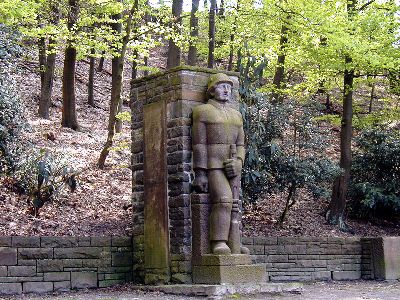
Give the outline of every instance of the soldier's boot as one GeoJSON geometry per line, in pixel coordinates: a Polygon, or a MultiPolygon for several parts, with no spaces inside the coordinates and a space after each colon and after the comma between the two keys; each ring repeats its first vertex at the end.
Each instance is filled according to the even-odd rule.
{"type": "Polygon", "coordinates": [[[225,241],[212,241],[211,244],[211,250],[213,254],[218,255],[229,255],[231,254],[231,250],[230,249],[227,245],[225,241]]]}
{"type": "Polygon", "coordinates": [[[212,253],[218,255],[227,255],[231,254],[231,251],[227,244],[229,233],[232,204],[229,200],[229,198],[220,198],[220,202],[212,204],[212,208],[210,218],[210,244],[212,253]]]}
{"type": "Polygon", "coordinates": [[[249,255],[250,253],[250,251],[247,247],[241,246],[240,250],[241,254],[245,254],[249,255]]]}

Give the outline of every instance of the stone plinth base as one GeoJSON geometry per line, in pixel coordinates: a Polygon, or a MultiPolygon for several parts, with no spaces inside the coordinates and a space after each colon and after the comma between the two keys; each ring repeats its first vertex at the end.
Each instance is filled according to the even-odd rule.
{"type": "Polygon", "coordinates": [[[268,295],[272,295],[284,293],[300,294],[303,290],[303,285],[300,283],[293,283],[278,283],[248,284],[234,284],[214,285],[192,284],[165,285],[151,286],[135,286],[134,289],[151,292],[160,292],[168,294],[187,296],[208,297],[216,297],[228,295],[255,295],[259,294],[268,295]]]}
{"type": "Polygon", "coordinates": [[[193,282],[199,284],[233,284],[254,283],[254,284],[266,282],[266,272],[265,265],[254,265],[251,263],[251,259],[249,255],[240,254],[234,255],[218,255],[206,254],[201,257],[199,265],[193,265],[193,282]]]}

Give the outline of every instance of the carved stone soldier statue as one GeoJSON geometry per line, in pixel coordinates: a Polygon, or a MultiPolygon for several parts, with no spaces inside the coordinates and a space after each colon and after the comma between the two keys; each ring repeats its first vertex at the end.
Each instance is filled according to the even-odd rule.
{"type": "Polygon", "coordinates": [[[209,98],[208,103],[197,106],[193,110],[193,166],[195,173],[195,178],[193,185],[196,192],[201,193],[209,193],[211,201],[211,213],[209,217],[210,233],[210,248],[212,253],[218,255],[249,253],[248,249],[241,246],[240,240],[239,215],[239,200],[240,176],[245,155],[243,123],[241,114],[229,105],[232,90],[233,82],[226,74],[220,73],[210,76],[207,93],[209,98]]]}

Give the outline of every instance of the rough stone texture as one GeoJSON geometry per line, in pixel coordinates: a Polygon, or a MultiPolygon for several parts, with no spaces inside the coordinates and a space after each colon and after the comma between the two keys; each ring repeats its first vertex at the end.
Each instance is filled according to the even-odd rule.
{"type": "Polygon", "coordinates": [[[10,237],[0,237],[0,247],[4,247],[4,246],[8,247],[12,246],[12,238],[10,237]]]}
{"type": "Polygon", "coordinates": [[[51,282],[24,282],[23,285],[23,292],[26,293],[45,293],[52,292],[53,290],[53,283],[51,282]]]}
{"type": "Polygon", "coordinates": [[[15,247],[25,247],[23,248],[34,247],[32,248],[40,247],[40,237],[27,237],[13,236],[12,239],[12,246],[15,247]]]}
{"type": "Polygon", "coordinates": [[[49,259],[53,258],[53,249],[51,248],[28,248],[26,249],[24,248],[18,250],[18,259],[23,259],[27,260],[34,259],[49,259]]]}
{"type": "Polygon", "coordinates": [[[36,276],[36,266],[9,266],[8,269],[8,276],[13,277],[23,276],[27,277],[32,276],[32,277],[36,276]]]}
{"type": "Polygon", "coordinates": [[[399,253],[400,247],[400,237],[382,237],[380,238],[375,238],[371,240],[372,246],[372,256],[374,268],[374,274],[376,279],[387,280],[395,280],[400,279],[400,257],[399,253]]]}
{"type": "MultiPolygon", "coordinates": [[[[187,282],[191,274],[191,268],[182,266],[190,264],[192,248],[192,230],[190,200],[191,184],[193,176],[192,168],[191,129],[191,120],[192,108],[206,101],[206,86],[210,75],[217,72],[214,70],[188,67],[179,67],[167,71],[132,81],[131,100],[132,120],[132,153],[133,189],[132,198],[134,233],[133,245],[134,272],[135,280],[145,281],[145,269],[144,240],[145,224],[144,183],[146,176],[144,169],[144,119],[144,108],[155,103],[166,106],[166,131],[167,185],[168,194],[167,196],[169,227],[169,257],[170,279],[174,282],[187,282]],[[179,268],[179,262],[183,263],[179,268]]],[[[237,73],[229,73],[234,82],[233,95],[238,100],[238,86],[237,73]]],[[[153,269],[148,269],[147,281],[158,276],[153,269]]],[[[236,101],[234,106],[238,106],[236,101]]]]}
{"type": "Polygon", "coordinates": [[[162,282],[166,278],[167,283],[169,279],[169,233],[167,187],[167,176],[166,133],[165,114],[166,106],[165,102],[158,101],[144,106],[144,171],[143,175],[144,189],[144,216],[145,220],[144,225],[144,238],[145,268],[152,276],[145,276],[145,284],[162,282]],[[160,274],[160,278],[157,278],[156,274],[160,274]]]}
{"type": "Polygon", "coordinates": [[[204,266],[214,266],[219,265],[223,266],[240,265],[247,265],[252,263],[251,259],[249,255],[240,254],[224,255],[218,255],[206,254],[201,257],[201,259],[200,264],[204,266]]]}
{"type": "Polygon", "coordinates": [[[332,279],[335,280],[356,280],[361,278],[361,272],[359,271],[333,271],[332,274],[332,279]]]}
{"type": "Polygon", "coordinates": [[[22,284],[20,283],[0,283],[0,294],[9,295],[22,294],[22,284]]]}
{"type": "Polygon", "coordinates": [[[65,291],[69,291],[71,288],[71,283],[69,279],[68,281],[54,282],[54,291],[63,292],[65,291]]]}
{"type": "Polygon", "coordinates": [[[211,211],[211,204],[209,203],[210,199],[207,194],[191,194],[191,202],[192,224],[192,250],[193,248],[192,256],[192,260],[194,264],[200,264],[202,255],[210,253],[209,232],[209,222],[207,221],[211,211]]]}
{"type": "Polygon", "coordinates": [[[258,284],[266,281],[266,277],[265,266],[261,265],[231,265],[227,266],[215,265],[213,266],[193,266],[193,282],[201,284],[233,284],[254,283],[258,284]]]}
{"type": "Polygon", "coordinates": [[[17,263],[17,249],[1,247],[0,250],[0,265],[7,266],[12,265],[16,265],[17,263]]]}
{"type": "Polygon", "coordinates": [[[95,272],[71,272],[71,288],[76,289],[88,288],[92,288],[97,287],[97,273],[95,272]]]}
{"type": "Polygon", "coordinates": [[[91,246],[111,246],[111,237],[92,237],[91,240],[91,246]]]}
{"type": "MultiPolygon", "coordinates": [[[[266,267],[269,281],[303,281],[326,280],[339,280],[374,279],[373,266],[374,262],[371,252],[371,238],[365,238],[298,237],[297,237],[249,237],[243,239],[243,243],[250,249],[253,261],[257,263],[266,263],[266,267]]],[[[377,257],[382,257],[383,253],[377,257]]]]}
{"type": "Polygon", "coordinates": [[[133,261],[132,238],[127,237],[19,237],[1,237],[0,258],[0,294],[40,293],[56,291],[66,291],[72,288],[80,288],[106,286],[132,281],[133,275],[133,261]]]}
{"type": "Polygon", "coordinates": [[[157,285],[159,286],[134,286],[134,290],[141,290],[147,292],[155,292],[176,295],[183,295],[189,297],[208,297],[208,299],[234,299],[244,295],[252,295],[256,294],[258,299],[261,293],[264,297],[263,298],[268,299],[268,294],[275,295],[279,293],[284,293],[299,294],[303,291],[303,287],[301,283],[272,283],[252,284],[246,283],[248,284],[233,284],[235,285],[227,284],[221,285],[193,284],[157,285]]]}
{"type": "Polygon", "coordinates": [[[87,259],[100,258],[101,254],[103,250],[101,247],[79,247],[75,248],[58,248],[54,249],[54,258],[64,259],[68,258],[77,259],[87,259]]]}
{"type": "Polygon", "coordinates": [[[61,248],[74,247],[78,246],[78,238],[74,237],[41,237],[41,247],[56,248],[61,248]]]}
{"type": "MultiPolygon", "coordinates": [[[[248,237],[243,239],[243,243],[251,249],[253,262],[265,264],[267,278],[271,281],[350,280],[362,278],[367,279],[383,279],[379,270],[383,255],[389,255],[386,260],[393,263],[387,265],[395,271],[399,269],[397,264],[398,252],[398,238],[335,238],[313,237],[248,237]]],[[[86,285],[101,287],[140,279],[145,274],[134,263],[140,262],[143,242],[143,235],[132,238],[125,237],[85,238],[77,238],[78,243],[76,248],[83,248],[83,252],[87,253],[87,248],[98,248],[95,253],[100,253],[100,258],[55,258],[17,259],[17,255],[29,245],[33,252],[37,251],[37,239],[24,241],[19,237],[18,244],[23,246],[16,248],[12,246],[11,237],[1,237],[4,242],[0,250],[0,294],[19,294],[26,291],[35,292],[49,291],[52,284],[52,291],[64,291],[72,288],[71,282],[73,275],[76,283],[81,272],[86,279],[86,285]],[[140,248],[136,249],[131,244],[136,244],[140,248]],[[37,265],[36,274],[32,272],[37,265]]],[[[182,254],[170,254],[171,264],[171,281],[175,283],[183,282],[190,283],[192,276],[191,258],[187,251],[191,249],[181,246],[182,254]]],[[[47,236],[40,245],[46,245],[43,253],[47,253],[49,249],[55,250],[64,245],[71,249],[71,243],[62,238],[55,237],[50,240],[47,236]],[[47,245],[56,246],[48,249],[47,245]]],[[[223,257],[217,258],[205,258],[205,262],[211,266],[215,263],[229,265],[230,261],[223,257]]],[[[188,207],[188,197],[177,197],[174,201],[183,207],[188,207]]],[[[240,258],[237,263],[248,263],[240,258]]],[[[76,252],[67,250],[75,256],[76,252]]]]}
{"type": "Polygon", "coordinates": [[[50,272],[48,273],[44,273],[44,281],[69,281],[71,277],[71,273],[69,272],[50,272]]]}

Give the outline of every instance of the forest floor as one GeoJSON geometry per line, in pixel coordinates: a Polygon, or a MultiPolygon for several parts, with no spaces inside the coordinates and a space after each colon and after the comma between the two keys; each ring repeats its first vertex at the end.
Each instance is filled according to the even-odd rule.
{"type": "MultiPolygon", "coordinates": [[[[30,129],[26,136],[33,148],[46,149],[53,153],[65,153],[71,167],[79,171],[77,190],[73,193],[64,194],[59,200],[47,203],[40,210],[36,217],[29,212],[27,203],[28,197],[17,193],[0,180],[0,235],[41,235],[64,236],[78,235],[82,236],[113,235],[130,235],[132,230],[131,207],[129,209],[131,189],[130,152],[128,147],[130,139],[129,123],[123,124],[122,133],[118,134],[116,141],[119,149],[111,151],[104,170],[97,168],[97,160],[107,137],[108,107],[111,87],[110,64],[107,60],[103,71],[95,74],[95,108],[87,105],[87,92],[88,62],[80,61],[77,66],[77,111],[80,130],[76,131],[61,127],[62,94],[61,89],[61,60],[57,66],[52,105],[49,120],[40,119],[37,115],[40,80],[34,55],[20,60],[18,68],[20,72],[17,76],[21,98],[25,107],[25,113],[30,129]],[[54,135],[54,139],[48,139],[49,134],[54,135]]],[[[284,208],[285,195],[273,195],[255,205],[246,207],[244,218],[244,235],[283,236],[301,235],[312,236],[348,236],[353,234],[345,233],[325,223],[324,215],[328,202],[320,199],[316,200],[304,193],[298,196],[297,202],[290,210],[286,220],[281,227],[276,222],[284,208]]],[[[348,223],[356,236],[400,235],[400,224],[375,224],[371,222],[353,220],[349,219],[348,223]]],[[[126,67],[124,79],[124,99],[128,99],[129,89],[130,67],[126,67]]],[[[155,57],[152,65],[161,64],[155,57]]]]}

